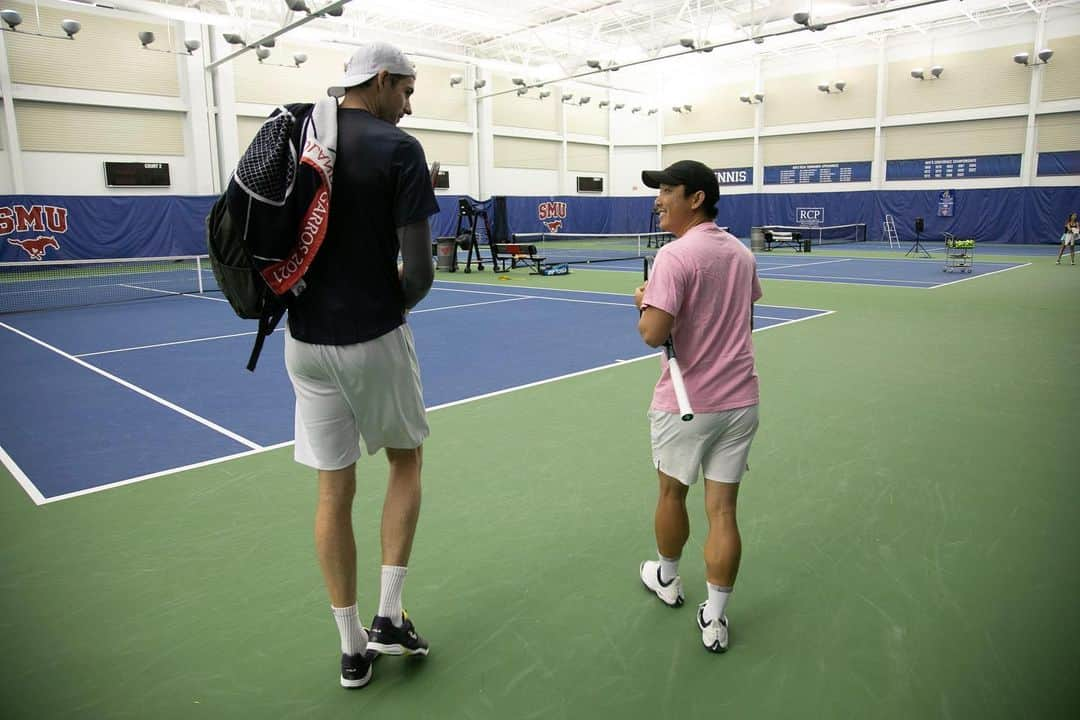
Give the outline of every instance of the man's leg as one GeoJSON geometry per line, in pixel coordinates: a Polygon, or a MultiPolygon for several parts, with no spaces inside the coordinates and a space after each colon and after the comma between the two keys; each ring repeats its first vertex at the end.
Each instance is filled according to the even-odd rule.
{"type": "Polygon", "coordinates": [[[401,596],[421,505],[422,446],[414,449],[385,449],[389,465],[389,479],[384,503],[381,528],[382,560],[380,599],[378,612],[372,624],[372,645],[377,651],[388,654],[427,654],[428,644],[417,634],[411,622],[403,613],[401,596]]]}
{"type": "Polygon", "coordinates": [[[319,495],[315,521],[316,550],[331,603],[335,607],[347,607],[356,603],[356,549],[352,523],[352,505],[356,484],[354,463],[345,468],[331,471],[318,470],[319,495]]]}
{"type": "Polygon", "coordinates": [[[1060,261],[1065,249],[1066,245],[1064,242],[1060,245],[1059,254],[1057,257],[1056,263],[1060,264],[1060,261]]]}
{"type": "Polygon", "coordinates": [[[738,572],[741,555],[741,539],[737,524],[736,507],[739,484],[713,481],[707,479],[705,483],[705,499],[706,511],[709,521],[709,528],[704,549],[707,581],[709,588],[709,599],[706,609],[706,619],[718,619],[724,616],[728,597],[732,591],[738,572]]]}
{"type": "Polygon", "coordinates": [[[332,471],[318,470],[319,493],[315,522],[315,535],[316,549],[341,641],[342,662],[341,685],[348,688],[364,687],[371,678],[370,662],[363,656],[369,639],[359,619],[356,601],[356,550],[352,524],[352,505],[355,492],[355,463],[344,468],[332,471]]]}
{"type": "Polygon", "coordinates": [[[654,519],[654,528],[658,552],[664,558],[678,560],[681,556],[683,548],[688,539],[690,530],[686,502],[689,487],[658,470],[659,492],[654,519]]]}
{"type": "Polygon", "coordinates": [[[662,602],[671,607],[680,607],[684,601],[681,579],[678,575],[678,566],[682,551],[689,535],[689,521],[686,508],[687,486],[658,469],[659,491],[654,517],[654,530],[657,548],[658,560],[648,560],[640,564],[639,576],[644,586],[658,596],[662,602]]]}

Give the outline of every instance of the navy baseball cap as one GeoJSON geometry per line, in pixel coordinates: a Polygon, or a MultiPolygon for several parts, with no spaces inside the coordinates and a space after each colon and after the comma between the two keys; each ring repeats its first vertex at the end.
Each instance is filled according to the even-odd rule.
{"type": "Polygon", "coordinates": [[[661,184],[673,186],[684,185],[687,195],[701,190],[706,194],[703,207],[708,208],[714,207],[719,198],[719,185],[715,172],[707,166],[700,162],[691,160],[682,160],[674,163],[663,170],[642,172],[642,180],[647,187],[654,188],[659,188],[661,184]]]}

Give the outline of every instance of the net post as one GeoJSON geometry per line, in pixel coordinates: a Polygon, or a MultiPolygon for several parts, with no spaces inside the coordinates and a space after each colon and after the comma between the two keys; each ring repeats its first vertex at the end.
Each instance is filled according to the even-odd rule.
{"type": "Polygon", "coordinates": [[[196,262],[197,282],[198,294],[203,294],[204,292],[203,277],[202,273],[201,256],[196,256],[196,262]]]}

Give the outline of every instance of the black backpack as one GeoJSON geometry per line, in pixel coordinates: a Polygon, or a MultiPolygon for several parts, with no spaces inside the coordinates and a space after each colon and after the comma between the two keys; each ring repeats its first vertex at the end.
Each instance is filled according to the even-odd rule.
{"type": "Polygon", "coordinates": [[[213,273],[222,292],[239,318],[260,320],[247,369],[253,372],[266,337],[273,333],[292,300],[305,289],[304,276],[324,240],[329,212],[336,137],[336,101],[328,99],[318,105],[298,104],[279,107],[262,125],[237,165],[226,189],[213,206],[207,220],[208,253],[213,273]]]}

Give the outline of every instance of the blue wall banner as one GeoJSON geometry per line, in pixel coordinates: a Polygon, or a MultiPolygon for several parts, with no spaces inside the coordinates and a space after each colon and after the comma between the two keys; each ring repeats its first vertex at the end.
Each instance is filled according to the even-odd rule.
{"type": "Polygon", "coordinates": [[[718,168],[714,169],[718,182],[720,186],[728,186],[753,185],[753,167],[739,167],[737,168],[718,168]]]}
{"type": "Polygon", "coordinates": [[[765,166],[764,171],[764,184],[801,184],[867,182],[871,180],[871,161],[861,162],[827,163],[765,166]]]}
{"type": "Polygon", "coordinates": [[[207,253],[205,219],[217,196],[182,196],[120,197],[19,195],[0,197],[0,261],[88,259],[175,256],[207,253]]]}
{"type": "Polygon", "coordinates": [[[949,190],[942,190],[938,196],[937,215],[940,217],[952,217],[955,203],[955,196],[953,191],[949,190]]]}
{"type": "MultiPolygon", "coordinates": [[[[752,226],[775,225],[867,223],[869,239],[880,239],[884,215],[893,215],[902,240],[914,239],[913,223],[916,216],[925,218],[924,239],[940,239],[945,232],[983,242],[1014,243],[1058,243],[1065,218],[1080,207],[1080,186],[955,189],[948,191],[953,198],[952,215],[940,215],[942,190],[885,190],[720,194],[717,222],[739,237],[748,238],[752,226]]],[[[13,195],[0,197],[0,261],[24,261],[145,257],[206,254],[205,218],[217,196],[180,196],[126,197],[13,195]]],[[[475,204],[486,211],[494,233],[553,232],[637,233],[650,231],[654,196],[627,197],[506,196],[475,204]]],[[[431,219],[432,236],[452,235],[457,228],[460,195],[439,195],[440,213],[431,219]]]]}
{"type": "Polygon", "coordinates": [[[973,178],[1004,177],[1016,177],[1020,176],[1021,154],[962,157],[889,160],[886,165],[886,180],[968,179],[973,178]]]}
{"type": "Polygon", "coordinates": [[[1080,175],[1080,151],[1068,151],[1064,152],[1042,152],[1038,153],[1037,172],[1038,176],[1071,175],[1080,175]]]}

